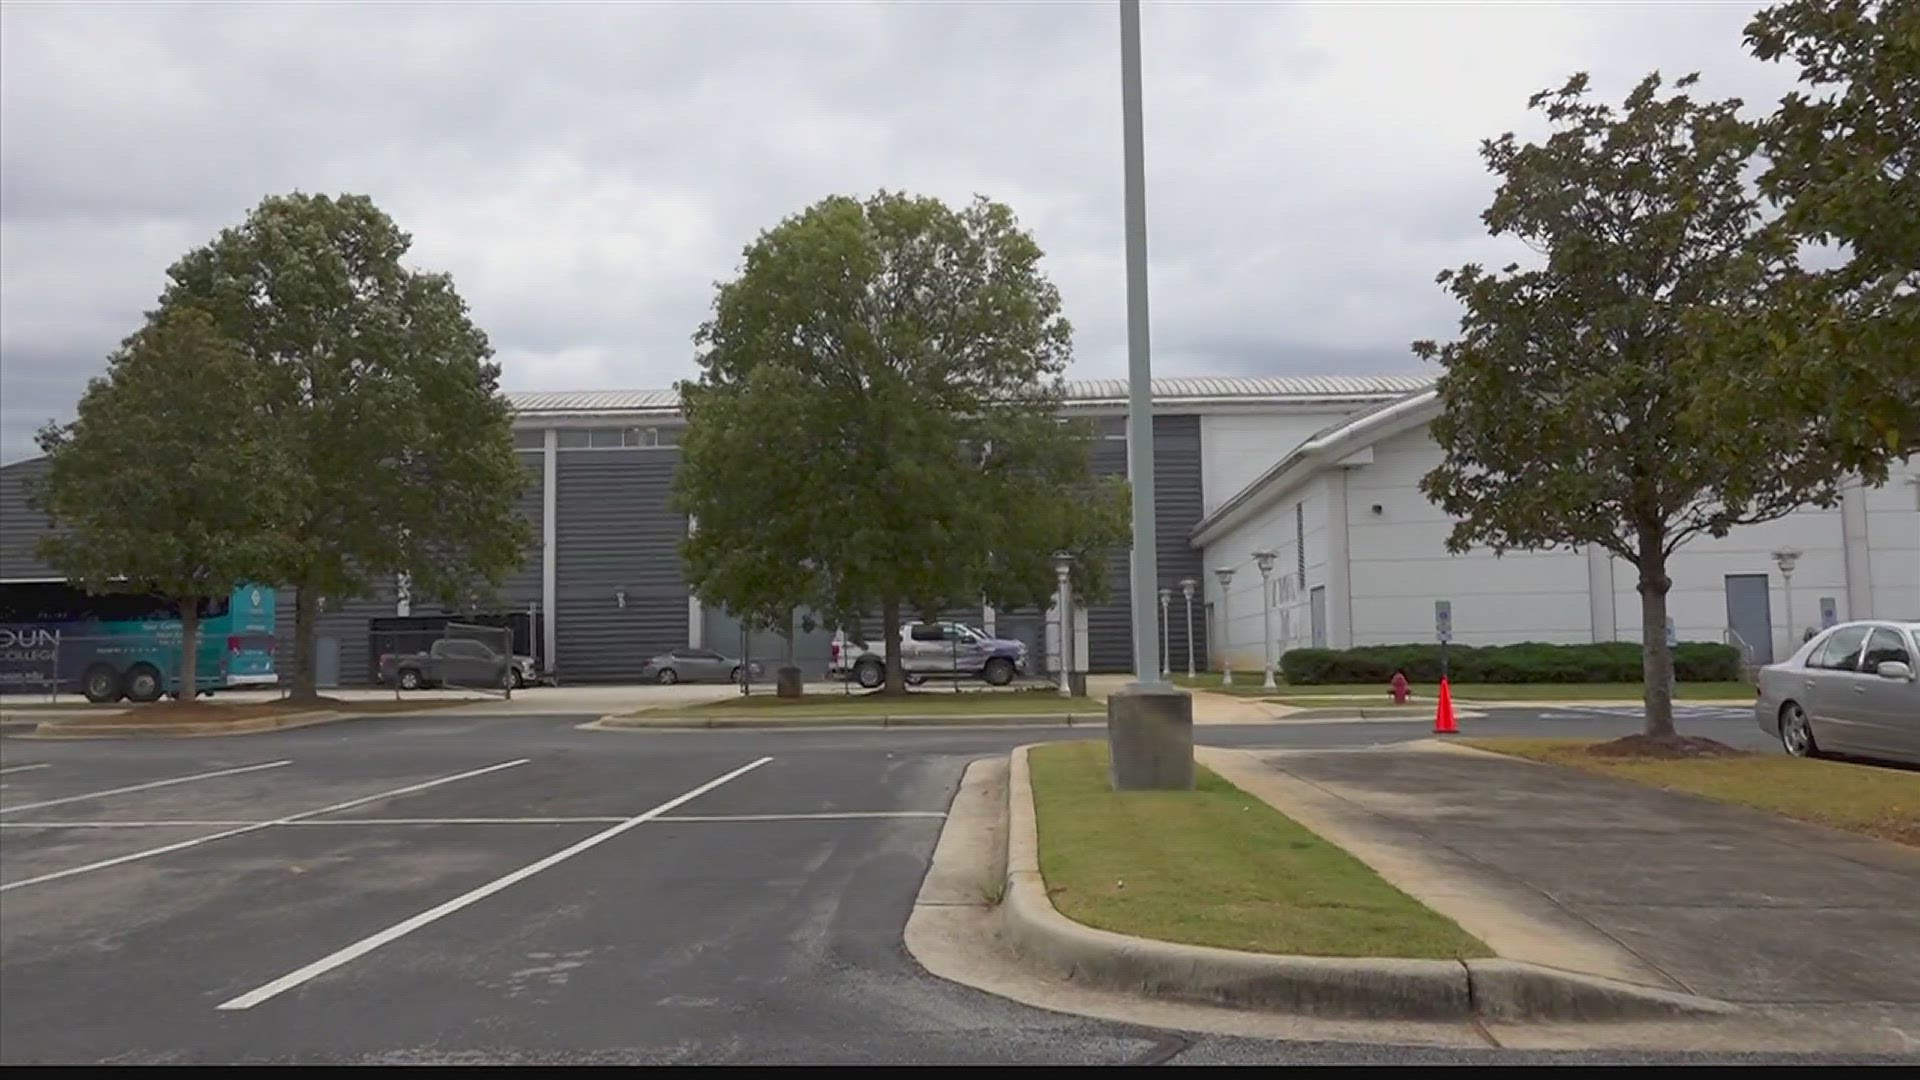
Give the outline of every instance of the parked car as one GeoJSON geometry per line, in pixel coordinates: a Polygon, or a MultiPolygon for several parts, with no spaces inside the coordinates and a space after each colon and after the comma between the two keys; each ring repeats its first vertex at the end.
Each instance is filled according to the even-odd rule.
{"type": "Polygon", "coordinates": [[[405,691],[444,686],[456,686],[518,688],[532,680],[533,664],[531,658],[515,657],[495,652],[483,642],[468,639],[451,638],[434,641],[426,652],[380,656],[376,677],[380,683],[394,685],[405,691]]]}
{"type": "Polygon", "coordinates": [[[1839,624],[1810,639],[1785,661],[1761,667],[1757,676],[1756,721],[1763,730],[1779,738],[1787,754],[1798,757],[1849,754],[1920,764],[1920,621],[1864,620],[1839,624]]]}
{"type": "Polygon", "coordinates": [[[759,679],[763,668],[757,661],[745,664],[739,659],[728,657],[718,651],[701,648],[681,648],[652,657],[642,667],[641,678],[667,685],[683,682],[741,682],[743,670],[752,679],[759,679]]]}
{"type": "MultiPolygon", "coordinates": [[[[1005,686],[1026,669],[1027,646],[1018,640],[994,638],[966,624],[954,622],[913,622],[903,624],[900,630],[902,668],[908,683],[917,684],[933,678],[979,678],[995,686],[1005,686]]],[[[870,650],[851,641],[843,632],[837,632],[831,647],[829,674],[837,678],[850,678],[866,689],[878,688],[885,680],[884,650],[870,650]]]]}

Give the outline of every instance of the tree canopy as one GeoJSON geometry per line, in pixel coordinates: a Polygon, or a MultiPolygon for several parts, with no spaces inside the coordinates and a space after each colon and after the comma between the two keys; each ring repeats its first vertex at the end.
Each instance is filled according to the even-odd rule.
{"type": "MultiPolygon", "coordinates": [[[[1665,638],[1668,557],[1688,540],[1779,517],[1807,503],[1831,505],[1844,469],[1858,462],[1842,440],[1815,415],[1781,412],[1768,424],[1734,427],[1723,423],[1729,397],[1743,388],[1718,374],[1754,362],[1741,314],[1765,307],[1777,282],[1794,270],[1792,239],[1767,227],[1759,195],[1746,180],[1759,140],[1734,101],[1699,102],[1685,92],[1695,79],[1682,77],[1668,93],[1657,75],[1641,81],[1618,108],[1590,100],[1584,75],[1532,98],[1554,127],[1543,143],[1524,143],[1510,134],[1483,144],[1483,156],[1502,181],[1483,219],[1493,234],[1518,237],[1540,255],[1539,265],[1490,271],[1472,264],[1439,276],[1465,309],[1457,340],[1416,343],[1415,350],[1444,366],[1437,386],[1445,409],[1431,427],[1445,459],[1422,480],[1423,491],[1458,521],[1448,542],[1452,550],[1598,546],[1638,568],[1649,735],[1671,736],[1670,658],[1665,638]]],[[[1765,411],[1770,387],[1762,380],[1737,408],[1765,411]]]]}
{"type": "Polygon", "coordinates": [[[313,646],[318,600],[366,595],[379,583],[405,573],[413,596],[460,603],[495,586],[519,562],[532,534],[515,505],[525,477],[513,454],[510,411],[497,391],[499,367],[448,276],[404,265],[412,239],[366,197],[295,194],[266,198],[239,227],[227,229],[171,266],[159,309],[200,308],[262,371],[272,431],[291,457],[298,477],[288,490],[292,506],[275,583],[296,587],[296,693],[314,692],[313,646]]]}
{"type": "Polygon", "coordinates": [[[1070,356],[1071,334],[1057,291],[1040,270],[1041,250],[1005,206],[980,198],[958,211],[935,199],[883,192],[866,200],[831,197],[774,226],[747,248],[741,273],[718,289],[711,318],[696,333],[702,375],[679,387],[689,422],[677,484],[678,503],[698,524],[683,548],[694,592],[764,625],[783,625],[785,613],[803,605],[857,633],[862,614],[880,613],[892,689],[901,690],[897,635],[901,613],[988,602],[1000,606],[1044,605],[1052,588],[1054,551],[1072,551],[1097,592],[1109,551],[1124,539],[1124,489],[1091,476],[1089,432],[1060,416],[1061,375],[1070,356]]]}
{"type": "Polygon", "coordinates": [[[1889,460],[1920,451],[1920,223],[1920,0],[1793,0],[1758,13],[1747,28],[1747,45],[1762,60],[1787,60],[1798,66],[1801,88],[1783,98],[1775,112],[1758,124],[1765,164],[1758,186],[1780,213],[1774,227],[1814,250],[1807,261],[1817,269],[1796,269],[1777,278],[1764,307],[1725,318],[1729,333],[1740,333],[1747,362],[1714,372],[1713,387],[1726,390],[1722,421],[1731,426],[1769,425],[1785,414],[1821,418],[1831,426],[1843,466],[1877,482],[1889,460]]]}
{"type": "Polygon", "coordinates": [[[54,525],[39,547],[45,561],[91,591],[154,592],[178,602],[183,616],[182,656],[178,674],[184,698],[196,684],[197,599],[225,596],[244,582],[272,580],[286,554],[283,536],[295,477],[268,415],[266,374],[201,311],[183,307],[164,312],[136,333],[110,358],[106,375],[91,380],[72,422],[43,429],[38,440],[48,459],[48,471],[34,496],[54,525]]]}

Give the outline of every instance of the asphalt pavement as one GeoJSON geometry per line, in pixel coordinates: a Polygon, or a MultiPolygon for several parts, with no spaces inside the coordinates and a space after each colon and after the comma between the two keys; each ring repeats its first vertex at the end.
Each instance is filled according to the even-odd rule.
{"type": "MultiPolygon", "coordinates": [[[[819,729],[800,731],[583,731],[587,717],[494,717],[424,714],[229,738],[158,741],[0,741],[0,1062],[1197,1063],[1705,1060],[1696,1056],[1552,1054],[1237,1039],[1148,1029],[1033,1009],[928,976],[905,952],[900,936],[966,763],[1032,741],[1101,736],[1084,728],[819,729]]],[[[1238,747],[1361,746],[1422,737],[1429,725],[1394,721],[1201,727],[1201,742],[1238,747]]],[[[1470,734],[1622,735],[1638,726],[1628,708],[1562,714],[1506,711],[1473,722],[1470,734]]],[[[1681,712],[1683,730],[1750,747],[1767,745],[1749,718],[1681,712]]]]}

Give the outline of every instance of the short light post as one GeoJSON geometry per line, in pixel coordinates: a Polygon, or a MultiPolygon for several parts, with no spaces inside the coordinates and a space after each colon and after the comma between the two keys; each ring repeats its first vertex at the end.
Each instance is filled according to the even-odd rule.
{"type": "Polygon", "coordinates": [[[1179,583],[1185,601],[1186,653],[1186,662],[1187,676],[1190,681],[1195,679],[1193,617],[1193,600],[1197,583],[1194,578],[1184,578],[1179,583]]]}
{"type": "Polygon", "coordinates": [[[1070,578],[1072,563],[1071,555],[1063,551],[1055,554],[1055,566],[1057,586],[1056,606],[1059,614],[1060,626],[1058,637],[1060,654],[1058,682],[1058,695],[1063,698],[1071,696],[1070,671],[1073,660],[1072,635],[1072,591],[1070,578]]]}
{"type": "Polygon", "coordinates": [[[1277,553],[1270,549],[1263,549],[1253,553],[1262,581],[1262,598],[1264,649],[1263,656],[1264,676],[1263,689],[1278,689],[1274,675],[1272,621],[1271,617],[1272,609],[1270,580],[1272,571],[1277,559],[1277,553]]]}
{"type": "Polygon", "coordinates": [[[1772,552],[1772,556],[1783,576],[1783,589],[1787,627],[1786,641],[1788,655],[1796,650],[1796,634],[1791,586],[1791,579],[1798,559],[1803,553],[1797,549],[1784,548],[1772,552]]]}
{"type": "Polygon", "coordinates": [[[1158,591],[1160,605],[1161,641],[1161,676],[1169,676],[1171,671],[1171,645],[1169,633],[1169,613],[1172,590],[1168,587],[1161,587],[1158,591]]]}
{"type": "Polygon", "coordinates": [[[1214,572],[1221,588],[1221,616],[1220,637],[1222,657],[1222,686],[1231,686],[1233,679],[1231,667],[1230,584],[1235,572],[1233,567],[1218,567],[1214,572]]]}

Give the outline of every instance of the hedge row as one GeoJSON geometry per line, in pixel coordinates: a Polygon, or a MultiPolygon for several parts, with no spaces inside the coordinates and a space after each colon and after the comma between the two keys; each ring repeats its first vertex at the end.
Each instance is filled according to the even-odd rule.
{"type": "MultiPolygon", "coordinates": [[[[1449,646],[1446,651],[1450,677],[1453,681],[1476,683],[1634,683],[1642,680],[1642,649],[1636,642],[1565,645],[1534,643],[1492,646],[1449,646]]],[[[1441,674],[1441,646],[1425,643],[1371,646],[1342,650],[1307,648],[1288,650],[1281,659],[1286,681],[1293,685],[1385,683],[1400,669],[1414,682],[1437,682],[1441,674]]],[[[1676,675],[1680,681],[1726,681],[1741,678],[1740,654],[1733,646],[1709,642],[1681,642],[1673,648],[1676,675]]]]}

